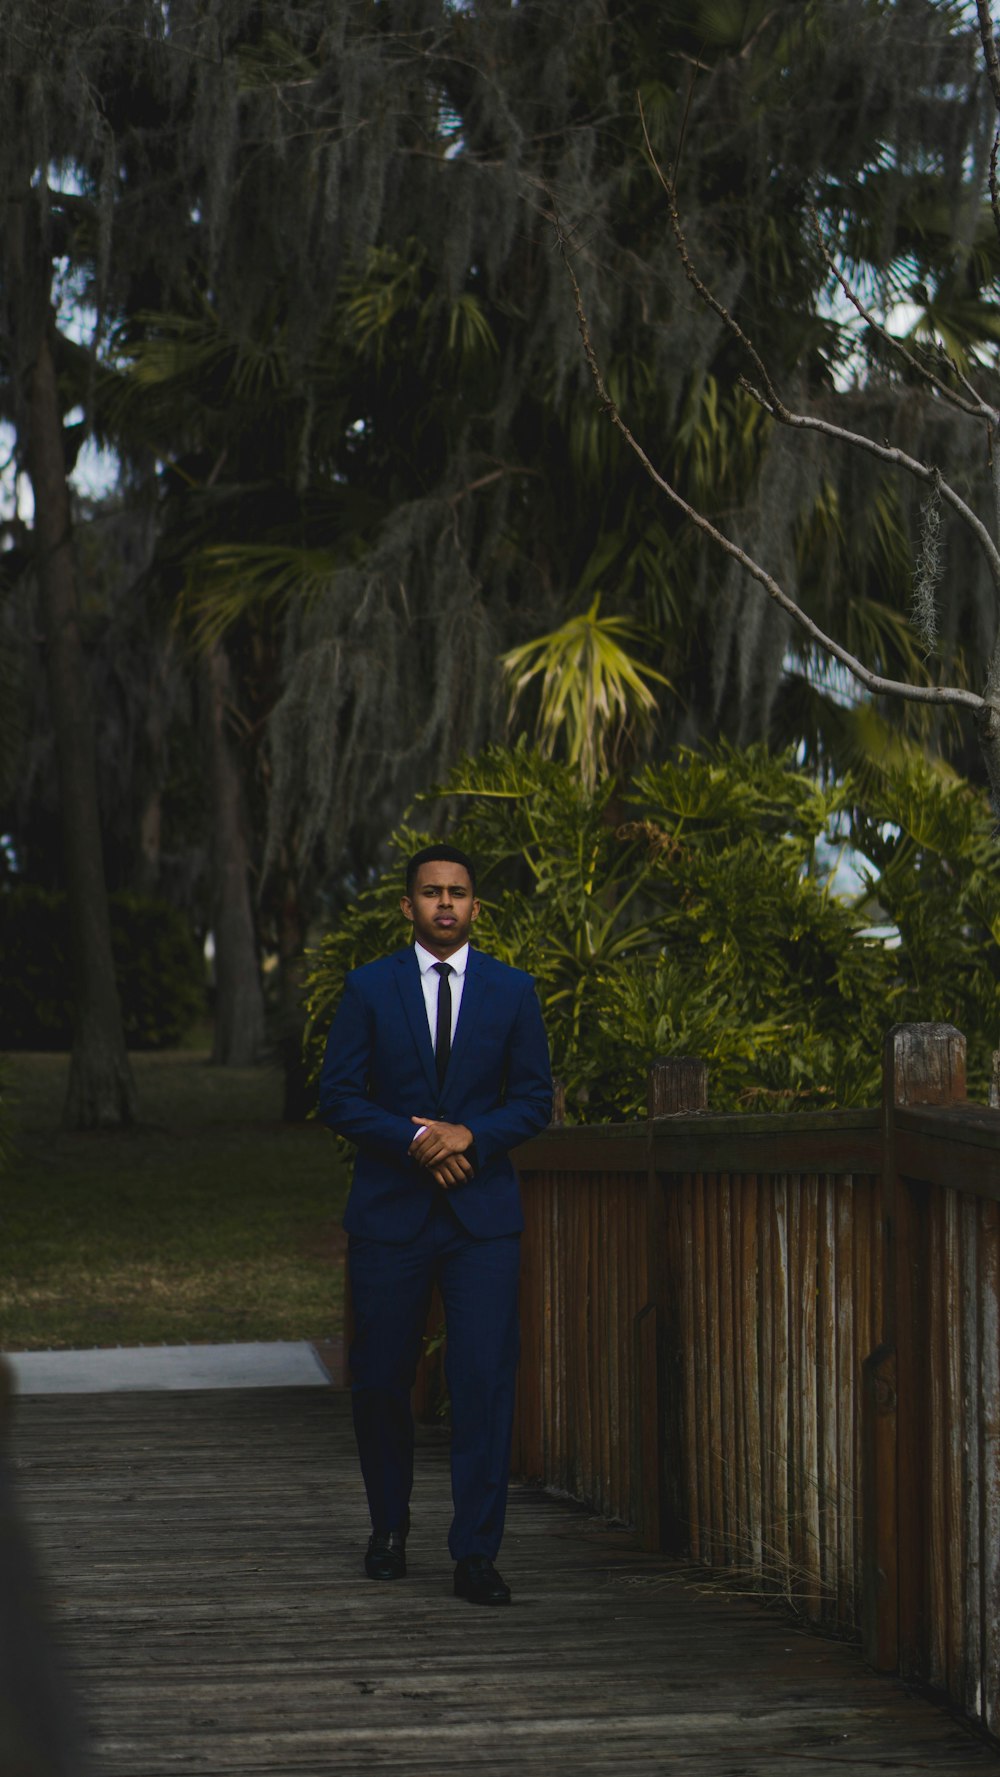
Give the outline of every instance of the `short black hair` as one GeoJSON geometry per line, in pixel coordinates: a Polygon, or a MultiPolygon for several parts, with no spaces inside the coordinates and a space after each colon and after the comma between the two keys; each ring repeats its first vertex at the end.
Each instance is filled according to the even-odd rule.
{"type": "Polygon", "coordinates": [[[406,894],[411,900],[418,871],[423,864],[441,860],[460,865],[466,870],[469,875],[473,896],[476,894],[476,874],[475,867],[470,857],[463,851],[456,847],[446,843],[439,843],[423,848],[409,859],[406,870],[406,894]]]}

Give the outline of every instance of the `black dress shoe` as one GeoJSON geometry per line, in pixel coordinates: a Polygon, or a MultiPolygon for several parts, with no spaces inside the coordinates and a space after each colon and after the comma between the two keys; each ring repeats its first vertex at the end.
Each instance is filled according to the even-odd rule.
{"type": "Polygon", "coordinates": [[[470,1556],[457,1561],[454,1577],[454,1591],[456,1596],[481,1605],[508,1605],[511,1601],[511,1591],[489,1558],[482,1556],[470,1556]]]}
{"type": "Polygon", "coordinates": [[[364,1563],[367,1577],[378,1580],[395,1580],[406,1576],[405,1537],[404,1531],[391,1531],[384,1533],[374,1533],[370,1536],[364,1563]]]}

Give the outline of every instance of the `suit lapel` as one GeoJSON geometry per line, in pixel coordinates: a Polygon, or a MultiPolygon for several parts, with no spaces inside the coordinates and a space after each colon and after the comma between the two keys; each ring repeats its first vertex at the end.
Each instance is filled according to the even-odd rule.
{"type": "Polygon", "coordinates": [[[459,1015],[445,1079],[445,1087],[454,1079],[456,1069],[462,1065],[466,1055],[470,1051],[484,1001],[490,990],[489,980],[484,977],[482,955],[470,947],[459,1015]]]}
{"type": "Polygon", "coordinates": [[[405,947],[397,953],[398,968],[396,978],[404,1012],[430,1089],[434,1096],[429,1102],[436,1101],[438,1090],[436,1068],[418,962],[412,947],[405,947]]]}

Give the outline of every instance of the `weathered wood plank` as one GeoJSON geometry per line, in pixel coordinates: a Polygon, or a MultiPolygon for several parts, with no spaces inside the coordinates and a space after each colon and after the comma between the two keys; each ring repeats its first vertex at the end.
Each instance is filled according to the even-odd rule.
{"type": "Polygon", "coordinates": [[[944,1460],[946,1587],[946,1679],[949,1696],[962,1700],[966,1691],[966,1656],[963,1617],[965,1521],[967,1498],[963,1482],[964,1450],[961,1367],[962,1352],[960,1299],[961,1273],[959,1234],[960,1199],[953,1191],[942,1194],[943,1221],[942,1240],[943,1286],[942,1292],[943,1328],[943,1392],[945,1405],[944,1460]]]}
{"type": "Polygon", "coordinates": [[[605,1176],[594,1190],[593,1238],[594,1242],[597,1343],[595,1353],[595,1374],[597,1378],[597,1406],[600,1428],[599,1461],[599,1485],[596,1497],[597,1508],[606,1516],[614,1516],[613,1489],[613,1366],[616,1329],[613,1325],[611,1314],[612,1275],[608,1242],[608,1180],[605,1176]]]}
{"type": "Polygon", "coordinates": [[[821,1613],[821,1505],[819,1487],[819,1392],[817,1319],[818,1209],[818,1180],[814,1173],[799,1180],[800,1213],[799,1286],[799,1452],[802,1525],[802,1556],[805,1579],[803,1591],[810,1617],[817,1621],[821,1613]]]}
{"type": "MultiPolygon", "coordinates": [[[[856,1356],[854,1337],[853,1264],[855,1192],[853,1178],[838,1177],[834,1182],[834,1288],[836,1356],[836,1381],[837,1563],[836,1575],[837,1619],[843,1626],[857,1621],[858,1612],[854,1610],[855,1532],[860,1515],[860,1465],[855,1466],[855,1424],[859,1415],[857,1398],[861,1388],[860,1357],[856,1356]]],[[[862,1223],[857,1230],[859,1240],[867,1229],[862,1223]]]]}
{"type": "MultiPolygon", "coordinates": [[[[850,1110],[779,1116],[681,1115],[633,1124],[552,1128],[516,1150],[521,1172],[555,1170],[583,1173],[613,1169],[636,1173],[637,1187],[650,1161],[659,1172],[876,1173],[882,1161],[878,1110],[850,1110]]],[[[1000,1112],[983,1106],[965,1104],[899,1105],[894,1113],[899,1172],[907,1176],[1000,1199],[1000,1112]]]]}
{"type": "Polygon", "coordinates": [[[795,1116],[679,1114],[631,1124],[553,1127],[519,1147],[515,1156],[520,1173],[553,1169],[580,1173],[619,1170],[645,1176],[650,1163],[661,1173],[822,1171],[876,1172],[880,1162],[880,1119],[877,1109],[803,1113],[795,1116]]]}
{"type": "Polygon", "coordinates": [[[760,1323],[759,1388],[761,1492],[761,1573],[766,1575],[774,1564],[775,1468],[772,1415],[774,1348],[774,1322],[772,1308],[773,1248],[774,1234],[773,1193],[764,1180],[760,1183],[758,1220],[758,1278],[760,1323]]]}
{"type": "Polygon", "coordinates": [[[929,1294],[927,1247],[927,1189],[900,1181],[894,1221],[897,1377],[898,1523],[899,1654],[901,1671],[908,1677],[926,1677],[927,1640],[928,1500],[925,1479],[930,1458],[928,1439],[928,1391],[930,1383],[927,1366],[929,1294]]]}
{"type": "Polygon", "coordinates": [[[770,1207],[771,1225],[770,1268],[764,1281],[770,1296],[771,1341],[769,1370],[763,1379],[770,1392],[771,1514],[770,1530],[772,1570],[779,1583],[787,1588],[787,1575],[791,1558],[789,1531],[789,1363],[790,1341],[789,1306],[789,1227],[788,1218],[789,1180],[775,1179],[770,1207]]]}
{"type": "Polygon", "coordinates": [[[299,1389],[173,1396],[43,1397],[19,1402],[14,1446],[18,1487],[51,1581],[59,1636],[70,1649],[92,1727],[94,1767],[104,1777],[155,1777],[184,1768],[208,1777],[328,1777],[331,1771],[546,1773],[644,1772],[697,1777],[710,1770],[754,1777],[791,1777],[807,1766],[816,1777],[940,1774],[999,1769],[996,1758],[947,1714],[865,1671],[855,1648],[818,1639],[747,1599],[697,1585],[691,1568],[643,1556],[631,1535],[527,1487],[514,1489],[502,1564],[516,1591],[510,1612],[477,1611],[453,1599],[444,1540],[449,1514],[446,1438],[422,1432],[408,1580],[392,1587],[373,1585],[360,1574],[367,1516],[354,1458],[347,1396],[299,1389]]]}
{"type": "Polygon", "coordinates": [[[744,1323],[742,1262],[743,1242],[743,1210],[746,1181],[737,1177],[728,1181],[730,1205],[730,1233],[726,1285],[731,1301],[730,1317],[732,1397],[732,1440],[729,1460],[731,1472],[734,1521],[733,1549],[735,1562],[745,1571],[751,1566],[750,1510],[747,1491],[744,1379],[744,1323]]]}
{"type": "Polygon", "coordinates": [[[980,1352],[979,1401],[980,1508],[982,1531],[982,1715],[993,1734],[1000,1734],[1000,1461],[1000,1295],[1000,1208],[994,1202],[979,1203],[978,1298],[978,1327],[980,1352]]]}
{"type": "Polygon", "coordinates": [[[736,1408],[734,1391],[737,1357],[734,1340],[732,1253],[732,1191],[729,1175],[721,1174],[714,1183],[717,1208],[717,1272],[716,1277],[720,1391],[718,1420],[714,1429],[720,1448],[720,1463],[722,1487],[720,1528],[727,1561],[739,1564],[742,1557],[741,1543],[742,1539],[737,1504],[736,1471],[739,1446],[736,1429],[736,1408]]]}
{"type": "Polygon", "coordinates": [[[924,1489],[927,1536],[925,1622],[927,1673],[931,1683],[943,1689],[947,1682],[947,1418],[944,1217],[943,1193],[935,1189],[928,1196],[926,1212],[927,1238],[926,1297],[919,1310],[925,1316],[927,1335],[921,1384],[927,1410],[923,1473],[913,1472],[913,1484],[924,1489]]]}
{"type": "Polygon", "coordinates": [[[760,1295],[757,1265],[758,1245],[758,1203],[757,1180],[751,1176],[742,1181],[739,1265],[740,1283],[739,1306],[741,1326],[740,1350],[743,1429],[743,1461],[745,1481],[747,1555],[752,1572],[760,1576],[762,1564],[761,1413],[759,1364],[760,1295]]]}
{"type": "Polygon", "coordinates": [[[979,1209],[976,1199],[965,1193],[960,1200],[961,1281],[961,1413],[965,1436],[963,1443],[963,1467],[964,1529],[961,1562],[963,1570],[962,1588],[964,1680],[961,1701],[970,1716],[982,1715],[982,1584],[981,1509],[982,1427],[978,1410],[978,1389],[981,1366],[978,1314],[977,1238],[979,1209]]]}
{"type": "Polygon", "coordinates": [[[960,1107],[897,1109],[895,1130],[896,1162],[900,1176],[918,1178],[943,1188],[971,1192],[979,1196],[1000,1199],[1000,1112],[960,1107]]]}
{"type": "Polygon", "coordinates": [[[861,1467],[863,1515],[859,1543],[863,1559],[860,1593],[863,1643],[866,1659],[877,1672],[896,1672],[899,1655],[898,1569],[898,1488],[897,1365],[895,1348],[885,1345],[877,1347],[863,1361],[861,1418],[863,1434],[861,1467]]]}
{"type": "Polygon", "coordinates": [[[702,1432],[708,1451],[708,1495],[710,1514],[709,1561],[725,1565],[723,1449],[722,1410],[722,1372],[729,1353],[723,1353],[720,1328],[719,1249],[719,1200],[718,1179],[714,1175],[702,1179],[705,1215],[705,1246],[702,1260],[706,1303],[706,1385],[705,1414],[702,1432]]]}
{"type": "Polygon", "coordinates": [[[684,1437],[683,1455],[686,1502],[685,1516],[691,1553],[697,1560],[702,1554],[702,1518],[704,1507],[700,1484],[699,1427],[698,1402],[699,1371],[695,1297],[695,1270],[697,1261],[694,1213],[695,1181],[686,1176],[677,1186],[680,1225],[679,1246],[681,1265],[678,1281],[678,1320],[683,1369],[683,1415],[684,1437]]]}
{"type": "Polygon", "coordinates": [[[694,1348],[696,1372],[695,1402],[696,1418],[693,1439],[697,1460],[697,1494],[699,1507],[697,1543],[692,1542],[692,1553],[702,1560],[712,1559],[712,1501],[710,1444],[712,1429],[710,1398],[709,1312],[705,1279],[706,1251],[706,1180],[698,1174],[692,1178],[692,1237],[693,1284],[690,1335],[694,1348]]]}
{"type": "Polygon", "coordinates": [[[841,1520],[839,1506],[841,1479],[839,1460],[838,1422],[843,1403],[841,1397],[837,1345],[836,1238],[835,1221],[836,1181],[830,1178],[818,1180],[817,1221],[817,1254],[818,1482],[819,1566],[824,1620],[837,1621],[841,1555],[841,1520]]]}

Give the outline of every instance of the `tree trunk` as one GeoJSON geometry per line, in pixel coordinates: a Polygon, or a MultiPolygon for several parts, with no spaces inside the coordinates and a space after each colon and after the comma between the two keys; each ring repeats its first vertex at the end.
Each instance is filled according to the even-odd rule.
{"type": "Polygon", "coordinates": [[[163,787],[168,765],[169,687],[168,682],[172,669],[173,644],[168,634],[160,636],[148,682],[145,733],[151,765],[150,785],[139,819],[139,850],[135,873],[136,886],[141,894],[156,895],[160,888],[163,813],[163,787]]]}
{"type": "Polygon", "coordinates": [[[155,895],[159,885],[162,824],[162,795],[158,787],[152,790],[143,808],[139,825],[140,850],[136,874],[138,891],[146,895],[155,895]]]}
{"type": "Polygon", "coordinates": [[[305,1022],[302,1000],[304,981],[304,956],[306,925],[299,887],[285,858],[278,888],[276,908],[280,1042],[284,1076],[283,1121],[297,1124],[306,1120],[317,1104],[317,1083],[310,1080],[303,1054],[303,1037],[305,1022]]]}
{"type": "Polygon", "coordinates": [[[49,694],[56,747],[74,969],[74,1034],[64,1120],[72,1128],[116,1127],[134,1122],[137,1114],[137,1098],[127,1056],[113,958],[98,806],[94,731],[87,670],[81,637],[61,420],[49,329],[43,327],[30,381],[26,453],[35,506],[34,529],[46,651],[49,694]]]}
{"type": "Polygon", "coordinates": [[[219,642],[202,656],[199,670],[208,761],[212,827],[213,929],[215,948],[216,997],[212,1062],[221,1066],[249,1066],[259,1059],[265,1040],[264,1008],[249,880],[249,861],[242,780],[228,730],[228,712],[231,702],[231,676],[228,655],[219,642]]]}

